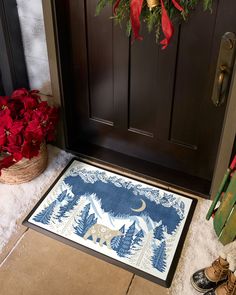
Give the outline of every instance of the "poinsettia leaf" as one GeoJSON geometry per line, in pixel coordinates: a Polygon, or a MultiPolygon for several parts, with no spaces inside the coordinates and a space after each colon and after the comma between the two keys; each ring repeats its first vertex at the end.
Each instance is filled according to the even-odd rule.
{"type": "Polygon", "coordinates": [[[21,152],[17,152],[13,153],[13,155],[14,159],[18,162],[19,161],[23,158],[23,156],[21,152]]]}
{"type": "Polygon", "coordinates": [[[10,113],[8,109],[4,110],[0,115],[0,126],[8,129],[9,128],[10,128],[13,122],[13,118],[12,120],[10,113]]]}
{"type": "Polygon", "coordinates": [[[40,143],[35,143],[32,141],[25,141],[22,148],[22,155],[26,158],[30,159],[36,156],[38,156],[40,148],[40,143]]]}
{"type": "Polygon", "coordinates": [[[34,111],[32,110],[23,110],[22,113],[22,120],[24,119],[27,123],[31,121],[32,121],[34,113],[34,111]]]}
{"type": "Polygon", "coordinates": [[[7,140],[8,142],[7,147],[7,151],[10,153],[18,152],[21,151],[21,146],[23,142],[22,135],[20,134],[16,135],[11,135],[7,136],[7,140]]]}
{"type": "Polygon", "coordinates": [[[38,104],[37,100],[34,98],[26,96],[22,101],[24,104],[24,108],[27,110],[36,108],[38,104]]]}
{"type": "Polygon", "coordinates": [[[6,138],[6,133],[4,128],[0,126],[0,145],[1,147],[5,145],[6,144],[7,136],[6,138]]]}
{"type": "Polygon", "coordinates": [[[8,168],[14,164],[15,164],[16,160],[15,162],[13,155],[8,156],[4,157],[1,161],[0,159],[0,176],[1,174],[1,169],[6,168],[8,168]]]}
{"type": "Polygon", "coordinates": [[[23,122],[21,121],[15,121],[17,122],[13,122],[11,126],[9,132],[10,130],[10,133],[15,135],[20,133],[24,127],[23,122]]]}
{"type": "Polygon", "coordinates": [[[27,89],[23,88],[16,90],[12,93],[11,98],[18,99],[22,99],[22,97],[27,95],[28,93],[27,89]]]}
{"type": "Polygon", "coordinates": [[[33,122],[32,120],[26,128],[24,134],[24,136],[27,141],[31,140],[38,141],[42,142],[43,138],[43,133],[42,129],[38,120],[34,120],[33,122]]]}
{"type": "Polygon", "coordinates": [[[6,97],[0,96],[0,110],[3,110],[8,107],[8,97],[6,97]]]}

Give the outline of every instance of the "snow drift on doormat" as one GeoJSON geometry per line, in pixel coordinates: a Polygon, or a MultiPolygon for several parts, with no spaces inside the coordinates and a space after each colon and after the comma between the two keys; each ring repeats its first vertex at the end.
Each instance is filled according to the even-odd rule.
{"type": "Polygon", "coordinates": [[[85,163],[74,158],[68,165],[43,198],[36,206],[23,223],[36,230],[102,259],[131,271],[164,286],[169,286],[173,277],[179,254],[197,201],[144,183],[85,163]]]}

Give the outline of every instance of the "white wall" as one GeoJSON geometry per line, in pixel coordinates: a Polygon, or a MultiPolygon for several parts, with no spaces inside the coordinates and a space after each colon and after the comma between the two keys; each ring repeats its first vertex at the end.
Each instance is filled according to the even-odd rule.
{"type": "Polygon", "coordinates": [[[38,89],[43,94],[48,95],[52,95],[48,58],[45,34],[42,5],[42,0],[17,0],[18,11],[20,22],[22,34],[24,48],[29,79],[31,89],[38,89]]]}

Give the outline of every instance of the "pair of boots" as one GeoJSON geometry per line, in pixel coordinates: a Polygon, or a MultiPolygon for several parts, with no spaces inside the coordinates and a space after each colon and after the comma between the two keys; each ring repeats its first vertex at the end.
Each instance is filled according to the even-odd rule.
{"type": "Polygon", "coordinates": [[[191,278],[191,282],[193,287],[198,291],[207,295],[236,295],[236,274],[229,270],[229,263],[225,260],[220,257],[213,262],[211,266],[200,270],[194,273],[191,278]]]}

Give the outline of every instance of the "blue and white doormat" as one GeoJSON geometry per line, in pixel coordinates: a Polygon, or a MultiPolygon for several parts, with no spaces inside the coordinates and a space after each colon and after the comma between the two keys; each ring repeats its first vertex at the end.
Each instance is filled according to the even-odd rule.
{"type": "Polygon", "coordinates": [[[165,286],[169,286],[173,276],[184,240],[195,206],[195,200],[144,183],[82,162],[77,159],[73,159],[43,198],[26,219],[23,223],[28,226],[107,261],[122,267],[155,282],[165,286]]]}

